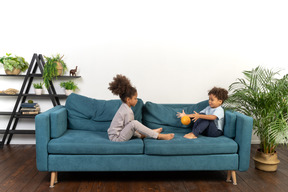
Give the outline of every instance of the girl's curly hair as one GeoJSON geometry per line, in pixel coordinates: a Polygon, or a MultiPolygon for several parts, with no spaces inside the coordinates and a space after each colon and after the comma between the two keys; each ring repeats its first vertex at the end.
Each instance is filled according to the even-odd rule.
{"type": "Polygon", "coordinates": [[[228,99],[228,91],[226,89],[217,87],[215,87],[211,89],[208,94],[209,95],[213,94],[218,100],[222,100],[222,103],[224,103],[224,101],[228,99]]]}
{"type": "Polygon", "coordinates": [[[114,77],[112,82],[109,83],[109,85],[108,89],[115,95],[119,95],[120,98],[125,104],[127,97],[131,98],[137,93],[137,89],[131,85],[130,81],[126,76],[119,74],[117,74],[116,77],[114,77]]]}

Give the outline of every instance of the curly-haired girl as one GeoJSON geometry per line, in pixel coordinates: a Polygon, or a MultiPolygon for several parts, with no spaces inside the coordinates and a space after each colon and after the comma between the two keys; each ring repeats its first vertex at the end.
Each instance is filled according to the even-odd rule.
{"type": "MultiPolygon", "coordinates": [[[[189,139],[193,139],[197,138],[199,134],[200,134],[211,137],[217,137],[222,135],[223,133],[224,119],[224,110],[221,106],[226,99],[228,99],[228,92],[227,90],[222,88],[215,87],[210,90],[208,94],[209,96],[209,106],[208,106],[203,110],[198,113],[194,110],[194,114],[186,114],[195,122],[192,129],[192,132],[185,135],[184,137],[189,139]]],[[[178,112],[176,117],[180,118],[185,115],[184,109],[182,113],[178,112]]]]}
{"type": "Polygon", "coordinates": [[[155,129],[153,130],[145,126],[138,121],[134,119],[134,114],[130,106],[135,106],[137,103],[137,92],[136,88],[131,85],[130,81],[127,77],[118,74],[113,80],[109,85],[108,89],[111,90],[114,95],[118,95],[123,103],[122,104],[116,113],[114,117],[108,130],[108,135],[110,140],[118,142],[130,140],[134,136],[141,138],[146,137],[163,140],[170,140],[174,137],[174,133],[166,134],[161,134],[162,128],[155,129]]]}

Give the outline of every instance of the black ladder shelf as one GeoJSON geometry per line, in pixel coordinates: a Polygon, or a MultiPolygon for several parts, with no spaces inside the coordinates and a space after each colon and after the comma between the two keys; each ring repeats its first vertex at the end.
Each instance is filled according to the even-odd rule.
{"type": "MultiPolygon", "coordinates": [[[[20,90],[19,94],[14,95],[10,95],[0,94],[0,96],[18,96],[12,112],[0,112],[0,115],[10,115],[10,118],[6,128],[6,130],[0,130],[0,134],[4,134],[2,140],[0,144],[0,148],[4,148],[3,147],[7,138],[7,143],[5,144],[9,144],[14,134],[35,134],[35,130],[16,130],[16,127],[20,118],[35,118],[36,115],[21,114],[20,109],[21,104],[26,102],[27,97],[49,97],[54,106],[61,104],[59,99],[68,97],[64,94],[57,94],[54,86],[52,81],[50,81],[50,86],[47,90],[48,94],[41,95],[29,94],[29,91],[31,87],[34,77],[42,77],[45,63],[42,54],[37,55],[36,52],[33,56],[28,69],[26,75],[16,75],[24,77],[23,83],[20,90]],[[40,73],[36,73],[39,66],[40,73]]],[[[78,78],[81,76],[60,76],[59,77],[78,78]]],[[[0,75],[1,76],[16,76],[14,75],[0,75]]]]}

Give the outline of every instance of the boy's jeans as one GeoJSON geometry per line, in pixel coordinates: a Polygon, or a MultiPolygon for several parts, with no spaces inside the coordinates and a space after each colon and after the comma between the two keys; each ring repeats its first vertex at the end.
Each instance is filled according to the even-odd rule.
{"type": "Polygon", "coordinates": [[[198,119],[194,124],[192,130],[193,133],[197,138],[199,134],[210,137],[217,137],[223,135],[223,132],[217,128],[213,120],[198,119]]]}

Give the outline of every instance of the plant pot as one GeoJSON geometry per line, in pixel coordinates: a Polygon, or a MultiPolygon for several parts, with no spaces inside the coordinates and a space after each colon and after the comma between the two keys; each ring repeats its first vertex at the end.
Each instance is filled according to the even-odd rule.
{"type": "Polygon", "coordinates": [[[57,68],[57,72],[58,76],[61,76],[63,72],[63,67],[61,63],[59,62],[55,62],[57,63],[57,67],[55,68],[57,68]]]}
{"type": "Polygon", "coordinates": [[[68,97],[72,92],[73,94],[73,90],[66,90],[65,88],[65,93],[68,97]]]}
{"type": "Polygon", "coordinates": [[[35,94],[37,95],[41,95],[42,93],[42,89],[36,89],[35,87],[35,94]]]}
{"type": "Polygon", "coordinates": [[[266,154],[260,151],[260,149],[259,148],[256,152],[255,157],[253,157],[255,164],[255,168],[260,170],[269,172],[276,171],[277,169],[277,167],[280,162],[280,160],[278,158],[276,151],[272,154],[266,154]]]}
{"type": "Polygon", "coordinates": [[[12,71],[8,70],[5,70],[5,73],[8,75],[20,75],[18,74],[22,71],[20,69],[16,68],[15,67],[12,71]]]}

